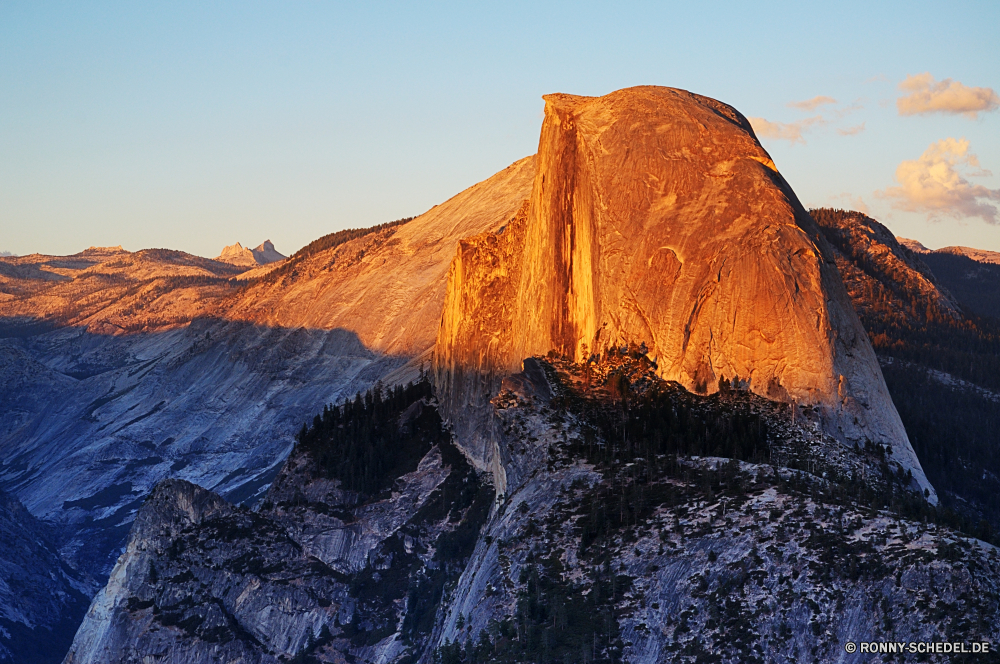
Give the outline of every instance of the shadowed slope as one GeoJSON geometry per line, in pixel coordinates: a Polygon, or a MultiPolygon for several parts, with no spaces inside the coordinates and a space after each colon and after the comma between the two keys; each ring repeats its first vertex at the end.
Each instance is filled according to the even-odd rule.
{"type": "MultiPolygon", "coordinates": [[[[0,486],[16,494],[33,514],[63,526],[62,551],[70,560],[98,576],[108,573],[142,497],[163,477],[182,478],[212,489],[234,502],[254,502],[264,492],[292,445],[294,432],[319,406],[363,391],[379,380],[390,383],[415,379],[434,342],[445,294],[447,269],[459,238],[497,228],[529,196],[534,160],[528,157],[405,224],[352,234],[347,240],[287,261],[275,275],[240,284],[223,276],[177,277],[165,267],[179,263],[178,252],[95,251],[62,260],[46,257],[45,265],[73,260],[75,272],[41,284],[50,290],[14,295],[0,303],[0,325],[18,336],[0,341],[0,486]],[[126,263],[157,258],[164,274],[132,274],[126,263]],[[17,322],[39,323],[48,331],[39,335],[17,322]],[[93,276],[121,263],[113,278],[93,276]],[[74,306],[65,307],[44,308],[54,299],[74,306]]],[[[238,268],[190,256],[188,262],[218,267],[222,276],[238,268]]]]}

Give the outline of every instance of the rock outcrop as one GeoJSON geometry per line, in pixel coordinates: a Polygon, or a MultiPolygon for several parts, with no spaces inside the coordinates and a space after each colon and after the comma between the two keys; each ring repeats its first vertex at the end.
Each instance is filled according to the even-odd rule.
{"type": "Polygon", "coordinates": [[[215,260],[240,266],[255,267],[272,263],[285,259],[286,257],[278,252],[270,240],[265,240],[261,245],[252,249],[244,247],[238,242],[233,245],[226,246],[215,260]]]}
{"type": "MultiPolygon", "coordinates": [[[[343,457],[321,432],[354,430],[365,437],[340,441],[348,450],[371,438],[369,425],[356,427],[325,409],[288,461],[258,513],[235,507],[186,482],[168,481],[159,485],[136,518],[128,548],[77,634],[66,664],[156,661],[191,664],[227,661],[274,664],[285,661],[384,663],[655,662],[695,659],[728,662],[864,662],[871,656],[844,650],[847,642],[995,642],[1000,635],[1000,557],[994,547],[919,518],[927,503],[910,502],[918,511],[905,518],[885,506],[909,495],[900,485],[899,466],[879,449],[848,449],[805,419],[790,421],[786,406],[737,389],[710,396],[695,395],[656,378],[640,352],[610,353],[591,369],[564,361],[527,358],[524,372],[507,377],[493,404],[501,432],[497,444],[509,484],[498,499],[451,444],[427,397],[377,420],[400,431],[399,453],[409,457],[413,417],[436,419],[438,434],[417,466],[379,484],[393,489],[365,497],[344,488],[352,476],[330,474],[343,457]],[[681,450],[690,443],[758,461],[656,453],[681,450]],[[633,413],[624,412],[613,376],[628,375],[633,413]]],[[[353,412],[378,412],[368,399],[353,412]]]]}
{"type": "Polygon", "coordinates": [[[129,541],[106,586],[94,600],[65,660],[66,664],[104,664],[139,661],[156,653],[162,662],[181,664],[229,662],[278,664],[289,660],[321,662],[414,660],[426,649],[444,597],[441,591],[455,583],[494,501],[491,487],[484,485],[451,442],[433,406],[426,399],[414,401],[400,403],[389,421],[373,422],[371,413],[361,413],[366,427],[389,425],[396,452],[416,460],[399,475],[386,477],[390,489],[374,496],[345,489],[344,478],[328,474],[321,458],[324,449],[313,442],[296,448],[276,480],[259,512],[232,506],[215,494],[182,480],[161,481],[138,513],[129,541]]]}
{"type": "Polygon", "coordinates": [[[130,542],[104,589],[96,596],[65,660],[68,664],[96,664],[142,660],[144,655],[159,654],[161,662],[180,663],[215,661],[279,662],[271,653],[293,655],[319,633],[321,626],[334,620],[340,606],[329,601],[320,607],[316,595],[335,600],[344,590],[333,571],[306,555],[282,530],[266,520],[232,506],[218,496],[187,482],[172,480],[159,484],[138,515],[130,542]],[[253,625],[266,618],[270,629],[264,633],[253,625]]]}
{"type": "Polygon", "coordinates": [[[596,98],[548,94],[531,197],[525,214],[492,239],[484,235],[461,246],[449,277],[449,291],[435,353],[435,377],[447,412],[474,459],[484,467],[491,463],[490,431],[482,426],[484,407],[500,376],[517,370],[523,358],[552,351],[578,359],[631,342],[645,344],[661,375],[701,394],[714,392],[720,379],[749,380],[752,391],[770,398],[818,407],[826,429],[850,446],[870,440],[889,446],[933,501],[933,496],[886,389],[875,356],[837,272],[831,248],[756,139],[747,120],[734,109],[712,99],[669,88],[638,87],[596,98]]]}

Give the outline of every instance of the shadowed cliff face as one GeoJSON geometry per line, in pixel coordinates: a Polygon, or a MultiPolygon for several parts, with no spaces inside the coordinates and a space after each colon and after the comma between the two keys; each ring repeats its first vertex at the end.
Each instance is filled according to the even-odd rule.
{"type": "Polygon", "coordinates": [[[315,412],[316,405],[340,400],[398,372],[406,374],[407,356],[381,354],[365,347],[354,333],[342,329],[316,330],[279,328],[201,318],[182,328],[162,332],[113,336],[89,334],[73,327],[24,340],[0,340],[0,473],[0,485],[18,494],[28,509],[57,526],[60,551],[71,563],[101,578],[109,572],[118,556],[136,510],[152,487],[165,477],[180,478],[211,488],[233,502],[257,503],[293,445],[293,433],[315,412]]]}
{"type": "Polygon", "coordinates": [[[92,580],[69,567],[58,555],[52,530],[36,519],[13,497],[0,490],[0,630],[0,662],[16,662],[20,664],[50,664],[61,661],[89,604],[89,597],[96,589],[92,580]]]}
{"type": "Polygon", "coordinates": [[[847,444],[869,440],[892,446],[894,456],[913,472],[921,489],[933,490],[925,479],[888,394],[874,354],[836,270],[831,249],[755,137],[746,119],[732,108],[711,99],[668,88],[639,87],[597,98],[548,95],[532,193],[521,233],[485,235],[463,244],[450,275],[450,288],[436,350],[435,376],[461,437],[474,456],[489,464],[490,434],[473,410],[484,404],[499,375],[518,370],[522,358],[552,350],[577,359],[627,342],[646,343],[661,375],[697,392],[714,392],[720,378],[749,380],[752,391],[773,399],[818,406],[825,428],[847,444]],[[484,289],[503,293],[503,298],[482,296],[484,289]],[[489,322],[483,323],[483,308],[493,308],[489,322]]]}

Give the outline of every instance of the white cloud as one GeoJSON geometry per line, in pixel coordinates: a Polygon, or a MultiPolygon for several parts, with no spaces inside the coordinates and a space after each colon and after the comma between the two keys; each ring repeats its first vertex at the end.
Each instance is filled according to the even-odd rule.
{"type": "Polygon", "coordinates": [[[867,215],[871,214],[869,206],[867,205],[862,196],[856,196],[846,192],[831,197],[831,200],[836,201],[840,201],[843,206],[847,209],[857,211],[867,215]]]}
{"type": "Polygon", "coordinates": [[[947,216],[956,218],[978,217],[991,224],[998,224],[998,210],[991,201],[1000,201],[1000,189],[990,189],[981,185],[972,185],[958,169],[967,167],[975,170],[965,174],[971,177],[986,175],[990,172],[982,169],[975,154],[969,152],[969,140],[947,138],[931,144],[919,159],[902,162],[897,169],[895,177],[900,186],[876,192],[878,196],[892,200],[893,207],[905,211],[926,213],[931,219],[947,216]]]}
{"type": "Polygon", "coordinates": [[[786,140],[792,143],[806,143],[802,135],[804,131],[815,125],[825,124],[826,120],[821,116],[815,116],[791,123],[772,122],[760,117],[752,117],[748,119],[758,138],[765,138],[777,140],[786,140]]]}
{"type": "Polygon", "coordinates": [[[791,102],[787,104],[790,107],[796,108],[807,111],[813,111],[818,107],[824,105],[837,103],[836,99],[826,96],[817,96],[808,100],[797,102],[791,102]]]}
{"type": "Polygon", "coordinates": [[[899,115],[927,114],[937,112],[955,114],[962,114],[974,119],[979,112],[990,112],[1000,107],[1000,97],[992,88],[976,87],[969,87],[959,82],[947,78],[937,83],[929,72],[916,75],[909,75],[899,86],[900,90],[909,91],[908,95],[900,97],[896,100],[899,115]]]}
{"type": "Polygon", "coordinates": [[[838,134],[846,136],[851,136],[859,134],[865,130],[865,122],[862,122],[861,124],[846,128],[838,128],[837,131],[838,134]]]}

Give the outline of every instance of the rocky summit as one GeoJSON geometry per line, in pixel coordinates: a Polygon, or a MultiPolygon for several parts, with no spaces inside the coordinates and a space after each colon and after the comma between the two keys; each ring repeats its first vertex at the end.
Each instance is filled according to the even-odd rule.
{"type": "Polygon", "coordinates": [[[970,313],[968,297],[875,221],[856,213],[804,210],[740,112],[718,101],[672,88],[639,87],[596,98],[549,94],[537,153],[417,217],[323,236],[285,259],[266,262],[238,244],[214,260],[163,250],[94,249],[70,257],[0,257],[0,488],[8,492],[0,524],[15,546],[0,550],[0,566],[20,580],[0,589],[0,660],[56,662],[64,655],[24,656],[48,632],[64,650],[86,596],[103,582],[75,635],[64,662],[422,662],[860,662],[868,656],[844,650],[847,641],[1000,641],[1000,563],[992,427],[1000,424],[995,345],[1000,325],[970,313]],[[927,394],[971,417],[936,415],[927,394]],[[26,600],[39,587],[54,600],[26,600]]]}
{"type": "Polygon", "coordinates": [[[239,242],[225,247],[220,255],[215,260],[241,266],[255,267],[280,261],[286,258],[275,249],[271,240],[267,240],[254,249],[243,247],[239,242]]]}
{"type": "Polygon", "coordinates": [[[579,360],[631,342],[645,344],[660,376],[700,393],[716,392],[720,380],[743,380],[759,395],[813,409],[826,430],[850,446],[871,440],[891,447],[896,458],[912,473],[919,489],[935,500],[883,381],[874,352],[838,274],[831,247],[758,142],[747,120],[732,107],[708,98],[669,88],[639,87],[597,98],[547,95],[532,194],[523,211],[503,230],[462,243],[453,265],[435,357],[435,373],[447,413],[470,441],[472,455],[487,464],[490,453],[477,410],[484,407],[503,375],[517,369],[523,357],[553,350],[579,360]]]}

